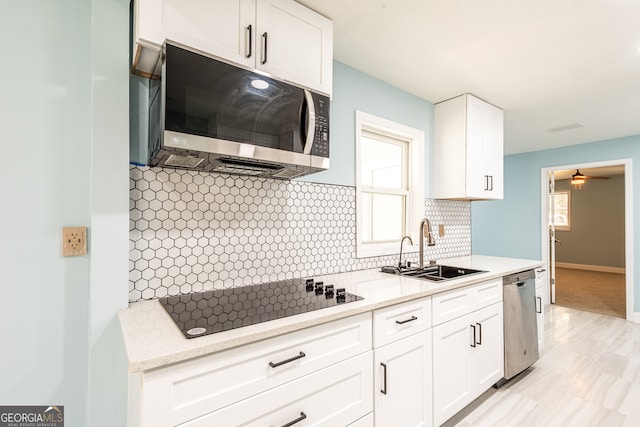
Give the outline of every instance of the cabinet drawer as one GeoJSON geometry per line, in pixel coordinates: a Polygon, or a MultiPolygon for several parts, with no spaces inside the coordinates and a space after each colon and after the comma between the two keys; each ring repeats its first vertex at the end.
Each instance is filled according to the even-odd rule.
{"type": "Polygon", "coordinates": [[[416,301],[412,301],[395,305],[374,311],[373,317],[374,329],[373,343],[375,348],[379,347],[421,331],[428,329],[431,325],[431,297],[427,297],[416,301]]]}
{"type": "Polygon", "coordinates": [[[180,424],[308,374],[335,364],[371,349],[371,314],[365,313],[360,315],[317,326],[233,349],[143,373],[142,400],[143,426],[155,427],[180,424]]]}
{"type": "Polygon", "coordinates": [[[372,391],[373,384],[372,363],[372,351],[366,353],[239,402],[181,425],[181,427],[241,426],[276,426],[287,425],[295,420],[300,420],[302,425],[325,426],[345,426],[358,420],[373,410],[372,391]]]}
{"type": "Polygon", "coordinates": [[[464,315],[497,302],[502,301],[502,278],[488,281],[445,292],[432,296],[432,303],[433,315],[432,324],[435,326],[464,315]]]}

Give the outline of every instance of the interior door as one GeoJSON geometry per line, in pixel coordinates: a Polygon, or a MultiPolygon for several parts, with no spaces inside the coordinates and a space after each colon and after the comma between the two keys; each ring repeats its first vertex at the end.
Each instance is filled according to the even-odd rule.
{"type": "Polygon", "coordinates": [[[553,305],[555,302],[555,249],[556,241],[555,226],[554,222],[555,216],[554,212],[555,178],[553,170],[547,173],[548,181],[548,208],[549,238],[550,258],[549,267],[550,275],[549,273],[550,287],[550,301],[553,305]]]}

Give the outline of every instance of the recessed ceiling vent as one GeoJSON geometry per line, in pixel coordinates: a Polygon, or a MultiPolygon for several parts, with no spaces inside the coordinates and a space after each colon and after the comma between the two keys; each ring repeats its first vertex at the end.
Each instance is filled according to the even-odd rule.
{"type": "Polygon", "coordinates": [[[569,124],[553,128],[547,129],[547,132],[558,132],[575,129],[584,127],[583,124],[577,122],[575,123],[569,124]]]}

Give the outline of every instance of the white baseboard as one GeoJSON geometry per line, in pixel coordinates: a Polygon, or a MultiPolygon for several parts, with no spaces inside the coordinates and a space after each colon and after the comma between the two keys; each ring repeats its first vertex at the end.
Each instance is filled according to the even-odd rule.
{"type": "Polygon", "coordinates": [[[584,270],[603,272],[612,273],[625,274],[626,268],[604,266],[590,265],[560,262],[556,262],[556,267],[584,270]]]}

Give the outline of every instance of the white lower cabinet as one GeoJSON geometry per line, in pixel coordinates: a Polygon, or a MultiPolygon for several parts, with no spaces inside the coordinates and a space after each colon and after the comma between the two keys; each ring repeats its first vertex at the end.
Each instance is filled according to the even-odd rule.
{"type": "Polygon", "coordinates": [[[373,410],[372,390],[373,386],[372,328],[371,313],[358,315],[205,356],[132,375],[130,381],[130,397],[131,401],[129,427],[169,427],[187,425],[251,425],[259,420],[284,420],[281,425],[302,416],[301,412],[314,421],[307,421],[306,425],[349,425],[373,410]]]}
{"type": "Polygon", "coordinates": [[[431,395],[432,384],[431,359],[431,330],[427,330],[384,346],[375,350],[374,374],[375,378],[374,398],[375,404],[375,425],[379,427],[410,426],[432,426],[431,395]]]}
{"type": "Polygon", "coordinates": [[[373,386],[370,368],[372,361],[372,351],[366,353],[242,401],[196,419],[180,425],[186,427],[239,426],[283,426],[287,425],[314,426],[346,426],[372,411],[373,407],[369,391],[373,386]]]}
{"type": "Polygon", "coordinates": [[[376,427],[389,427],[404,426],[411,427],[432,425],[432,356],[431,317],[431,298],[425,298],[420,300],[400,304],[375,311],[373,316],[374,330],[374,379],[374,417],[376,427]]]}
{"type": "MultiPolygon", "coordinates": [[[[439,426],[483,393],[504,376],[503,308],[500,294],[500,301],[476,310],[466,313],[452,320],[440,324],[433,327],[433,411],[434,425],[439,426]]],[[[450,297],[444,294],[440,296],[434,296],[434,307],[440,303],[438,299],[446,300],[450,297]]],[[[450,293],[457,296],[459,291],[450,293]]],[[[473,291],[473,287],[469,287],[468,291],[473,291]]],[[[483,284],[473,286],[481,287],[483,284]]]]}
{"type": "Polygon", "coordinates": [[[542,268],[538,268],[536,271],[536,277],[535,281],[536,285],[535,290],[536,302],[538,341],[538,348],[540,352],[543,350],[544,340],[544,311],[547,300],[545,297],[546,269],[542,268]]]}
{"type": "Polygon", "coordinates": [[[374,427],[374,417],[373,413],[371,413],[366,416],[351,424],[349,424],[349,427],[374,427]]]}

